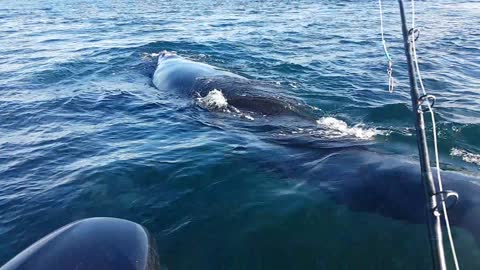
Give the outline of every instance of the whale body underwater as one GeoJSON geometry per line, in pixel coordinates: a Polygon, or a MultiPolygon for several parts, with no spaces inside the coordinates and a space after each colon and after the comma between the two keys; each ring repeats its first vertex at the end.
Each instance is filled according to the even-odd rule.
{"type": "MultiPolygon", "coordinates": [[[[426,201],[418,164],[399,155],[380,153],[376,150],[365,146],[316,148],[311,142],[300,144],[288,145],[296,159],[289,161],[288,166],[278,165],[278,159],[273,155],[265,154],[270,166],[278,166],[280,171],[303,179],[312,185],[325,186],[325,191],[335,201],[346,206],[355,211],[363,211],[417,224],[426,222],[426,201]]],[[[313,119],[304,103],[282,94],[278,86],[250,79],[210,65],[189,60],[170,52],[162,52],[159,56],[157,66],[152,79],[154,86],[159,90],[175,92],[182,96],[190,98],[205,97],[214,89],[219,89],[228,101],[228,104],[238,109],[269,116],[285,115],[313,119]]],[[[451,224],[464,229],[471,233],[477,244],[480,245],[480,181],[478,177],[457,172],[445,171],[441,173],[445,189],[457,191],[460,195],[459,201],[449,212],[451,224]]]]}

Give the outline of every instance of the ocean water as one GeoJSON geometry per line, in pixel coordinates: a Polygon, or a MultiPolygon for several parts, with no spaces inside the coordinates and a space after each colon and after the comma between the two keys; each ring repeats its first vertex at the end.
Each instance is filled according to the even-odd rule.
{"type": "MultiPolygon", "coordinates": [[[[384,205],[380,202],[377,211],[356,210],[355,202],[343,203],[331,195],[336,186],[330,179],[317,179],[318,168],[342,179],[346,187],[356,179],[339,177],[362,160],[326,166],[330,157],[350,147],[365,148],[415,164],[418,160],[397,1],[384,1],[385,35],[394,62],[395,91],[391,95],[387,89],[386,63],[381,44],[377,1],[239,1],[100,1],[21,0],[2,2],[0,6],[0,265],[37,240],[60,226],[78,219],[96,216],[110,216],[129,219],[145,226],[155,238],[161,263],[169,269],[426,269],[431,265],[426,226],[421,222],[411,222],[380,211],[384,205]],[[220,67],[241,75],[280,86],[287,95],[303,101],[314,109],[317,121],[310,126],[300,126],[284,119],[269,120],[210,110],[196,101],[154,88],[151,79],[155,65],[152,55],[163,50],[175,51],[181,56],[220,67]]],[[[427,1],[416,2],[420,36],[417,42],[420,65],[428,92],[437,96],[436,113],[442,169],[468,175],[476,187],[480,184],[480,3],[473,1],[427,1]]],[[[454,236],[462,269],[480,269],[480,244],[468,230],[454,226],[454,236]]]]}

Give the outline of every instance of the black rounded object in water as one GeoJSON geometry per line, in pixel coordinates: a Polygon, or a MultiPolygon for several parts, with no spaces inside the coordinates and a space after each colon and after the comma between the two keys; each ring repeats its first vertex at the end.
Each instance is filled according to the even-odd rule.
{"type": "Polygon", "coordinates": [[[17,270],[21,269],[30,270],[84,270],[88,269],[121,270],[148,270],[159,269],[158,259],[153,245],[153,241],[144,227],[136,223],[122,219],[101,217],[85,219],[71,223],[47,235],[29,247],[5,264],[0,270],[17,270]]]}

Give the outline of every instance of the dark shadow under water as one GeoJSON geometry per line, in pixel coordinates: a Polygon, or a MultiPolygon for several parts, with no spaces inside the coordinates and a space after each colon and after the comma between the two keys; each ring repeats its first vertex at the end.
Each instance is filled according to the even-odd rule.
{"type": "MultiPolygon", "coordinates": [[[[383,216],[416,224],[426,224],[426,197],[420,174],[420,167],[418,162],[405,156],[378,151],[373,142],[363,142],[358,140],[338,139],[330,139],[308,136],[293,136],[271,136],[265,139],[270,142],[282,145],[285,150],[283,157],[262,155],[264,166],[272,168],[292,178],[301,179],[327,193],[335,202],[345,205],[351,210],[378,214],[383,216]]],[[[465,229],[470,232],[480,247],[480,196],[480,185],[477,177],[453,171],[441,171],[444,190],[452,190],[458,192],[460,196],[457,204],[448,211],[450,222],[453,226],[465,229]]]]}

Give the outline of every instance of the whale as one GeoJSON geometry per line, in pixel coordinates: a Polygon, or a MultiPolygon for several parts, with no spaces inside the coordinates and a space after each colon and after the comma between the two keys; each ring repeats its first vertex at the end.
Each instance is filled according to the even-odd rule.
{"type": "MultiPolygon", "coordinates": [[[[308,169],[303,177],[315,185],[322,183],[326,193],[336,202],[347,206],[354,211],[373,213],[398,220],[402,220],[414,224],[422,224],[427,222],[427,202],[424,187],[422,182],[419,164],[402,156],[386,153],[380,153],[370,150],[350,149],[333,153],[322,159],[316,159],[318,163],[309,163],[308,169]]],[[[458,201],[451,199],[446,200],[448,217],[451,225],[468,231],[480,246],[480,195],[480,181],[476,176],[456,171],[447,171],[441,170],[441,177],[443,184],[443,190],[453,191],[459,194],[458,201]]],[[[432,170],[436,178],[436,169],[432,170]]]]}
{"type": "Polygon", "coordinates": [[[159,90],[174,92],[181,96],[189,98],[199,98],[206,97],[210,94],[220,92],[225,99],[232,111],[241,111],[268,116],[293,116],[300,117],[304,119],[314,120],[312,110],[303,101],[287,96],[279,86],[269,83],[251,79],[245,77],[209,64],[197,62],[180,56],[172,52],[164,51],[159,53],[156,67],[152,81],[154,86],[159,90]]]}
{"type": "MultiPolygon", "coordinates": [[[[275,172],[283,179],[293,179],[319,192],[337,204],[342,205],[355,212],[368,213],[411,224],[427,224],[427,200],[421,176],[420,166],[417,161],[400,154],[396,154],[368,145],[352,145],[333,143],[317,138],[281,138],[280,143],[283,147],[282,152],[284,156],[291,157],[286,164],[284,158],[274,154],[279,150],[268,150],[271,146],[262,148],[262,153],[256,156],[254,162],[266,170],[275,172]]],[[[459,199],[455,201],[453,197],[446,199],[447,211],[450,223],[454,231],[460,229],[465,236],[469,235],[480,248],[480,179],[476,173],[459,170],[441,170],[441,177],[444,191],[453,191],[458,193],[459,199]]],[[[433,174],[436,179],[436,169],[432,168],[433,174]]]]}
{"type": "MultiPolygon", "coordinates": [[[[427,214],[425,193],[421,179],[420,168],[418,164],[406,157],[397,154],[381,153],[368,144],[357,145],[346,138],[342,141],[308,137],[295,138],[282,137],[266,139],[271,143],[286,147],[286,155],[294,156],[296,160],[289,160],[288,166],[279,162],[277,155],[270,153],[265,148],[265,156],[257,156],[257,163],[262,163],[270,170],[274,169],[290,178],[302,179],[311,185],[318,187],[332,198],[336,203],[344,205],[355,211],[372,213],[414,224],[427,223],[427,214]]],[[[251,79],[211,65],[190,60],[173,53],[165,51],[159,54],[157,66],[152,79],[153,83],[159,90],[172,91],[189,98],[205,97],[215,89],[221,90],[230,105],[238,109],[269,116],[284,115],[314,119],[303,102],[287,96],[277,86],[251,79]]],[[[452,225],[468,231],[480,246],[480,181],[478,176],[455,171],[442,171],[444,188],[458,192],[460,196],[457,204],[448,211],[452,225]]]]}

